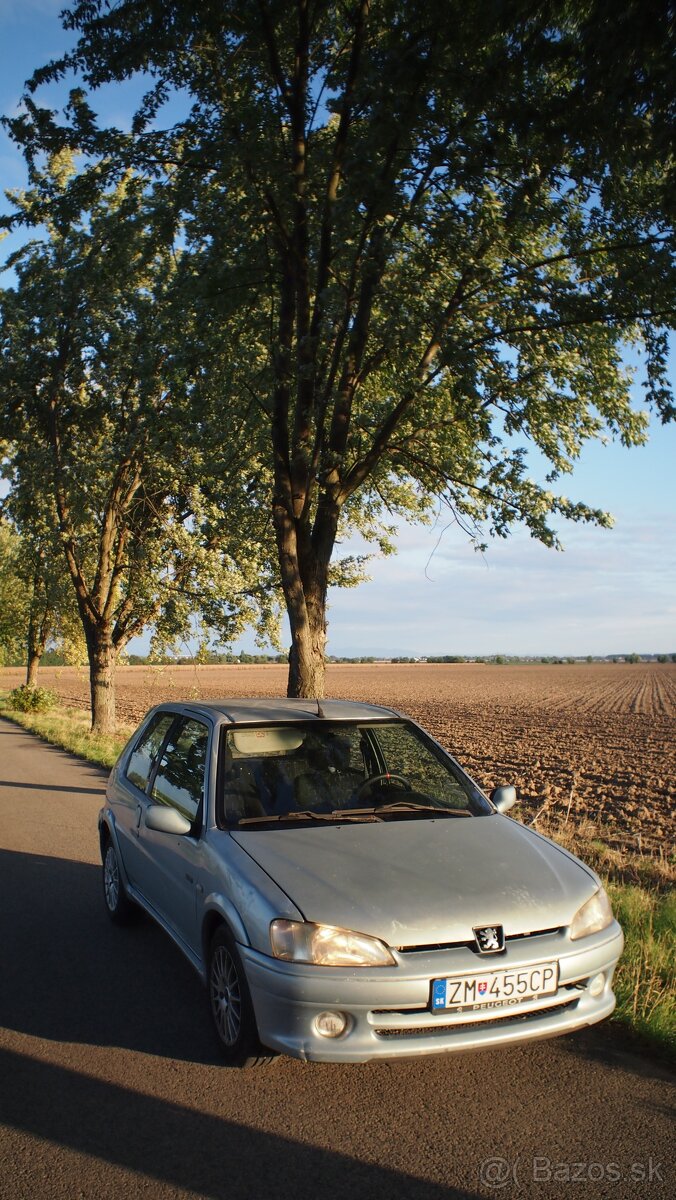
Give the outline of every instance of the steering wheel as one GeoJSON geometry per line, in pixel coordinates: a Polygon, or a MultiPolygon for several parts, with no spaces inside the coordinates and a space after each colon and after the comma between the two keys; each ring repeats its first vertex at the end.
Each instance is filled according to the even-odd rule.
{"type": "Polygon", "coordinates": [[[357,799],[361,799],[364,791],[373,785],[382,781],[397,781],[403,785],[405,790],[412,791],[413,789],[411,784],[407,777],[396,773],[383,772],[372,775],[362,781],[356,790],[355,795],[357,799]]]}

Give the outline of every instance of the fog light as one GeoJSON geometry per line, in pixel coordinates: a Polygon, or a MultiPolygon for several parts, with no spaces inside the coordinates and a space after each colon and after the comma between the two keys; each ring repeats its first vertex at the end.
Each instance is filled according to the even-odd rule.
{"type": "Polygon", "coordinates": [[[341,1036],[346,1030],[348,1023],[348,1019],[345,1013],[326,1011],[321,1013],[316,1017],[314,1022],[317,1032],[323,1036],[329,1038],[335,1038],[341,1036]]]}
{"type": "Polygon", "coordinates": [[[600,995],[604,989],[606,980],[604,972],[602,972],[592,978],[589,984],[589,991],[592,997],[596,997],[600,995]]]}

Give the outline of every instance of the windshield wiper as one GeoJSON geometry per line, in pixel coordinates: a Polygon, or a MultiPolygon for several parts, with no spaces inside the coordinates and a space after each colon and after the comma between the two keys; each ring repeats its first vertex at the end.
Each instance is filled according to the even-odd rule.
{"type": "Polygon", "coordinates": [[[293,811],[282,814],[266,815],[240,818],[237,824],[238,827],[243,825],[252,824],[276,823],[286,821],[306,820],[329,821],[334,820],[335,813],[322,813],[309,810],[302,810],[300,811],[293,811]]]}
{"type": "Polygon", "coordinates": [[[445,816],[472,816],[471,812],[467,810],[444,808],[439,806],[418,804],[404,801],[400,801],[373,807],[354,809],[337,809],[327,813],[310,810],[292,811],[283,814],[265,815],[240,818],[235,827],[247,825],[302,821],[336,822],[334,821],[369,820],[382,821],[385,815],[424,813],[445,816]]]}
{"type": "Polygon", "coordinates": [[[433,805],[420,804],[404,801],[397,801],[371,808],[346,810],[346,814],[363,815],[377,815],[401,812],[406,813],[431,813],[444,816],[473,816],[469,809],[454,809],[433,805]]]}

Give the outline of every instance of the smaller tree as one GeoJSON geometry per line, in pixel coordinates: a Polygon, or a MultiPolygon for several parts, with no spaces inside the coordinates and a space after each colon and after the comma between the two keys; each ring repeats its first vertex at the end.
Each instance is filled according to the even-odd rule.
{"type": "Polygon", "coordinates": [[[26,662],[26,685],[32,688],[37,686],[40,662],[50,641],[61,641],[66,627],[78,616],[59,545],[52,530],[51,537],[45,528],[19,531],[5,519],[0,525],[0,643],[5,661],[26,662]]]}
{"type": "Polygon", "coordinates": [[[24,583],[19,573],[18,565],[20,542],[17,534],[10,524],[3,520],[0,523],[0,664],[5,665],[20,661],[24,645],[23,633],[27,622],[27,602],[24,583]]]}
{"type": "Polygon", "coordinates": [[[118,656],[131,639],[152,624],[168,640],[187,630],[192,613],[202,610],[211,624],[230,637],[251,619],[270,624],[275,613],[263,586],[257,539],[246,532],[255,516],[245,494],[246,483],[236,462],[229,484],[229,520],[217,547],[213,531],[223,529],[223,517],[200,491],[200,442],[194,383],[188,380],[180,352],[183,335],[180,306],[173,293],[176,259],[172,246],[157,247],[144,181],[128,174],[111,193],[99,192],[81,214],[70,157],[57,156],[43,176],[36,174],[34,191],[15,198],[24,222],[37,226],[49,205],[48,238],[31,243],[11,259],[19,281],[1,297],[0,432],[8,446],[6,474],[11,486],[9,504],[27,530],[47,511],[57,531],[86,642],[89,663],[93,730],[108,733],[115,722],[114,675],[118,656]],[[190,421],[184,414],[189,401],[192,405],[190,421]]]}
{"type": "Polygon", "coordinates": [[[39,666],[48,644],[61,628],[70,608],[72,620],[73,597],[69,582],[65,572],[61,554],[55,559],[52,546],[49,551],[35,547],[29,550],[27,587],[28,615],[26,634],[26,683],[28,687],[37,687],[39,666]]]}

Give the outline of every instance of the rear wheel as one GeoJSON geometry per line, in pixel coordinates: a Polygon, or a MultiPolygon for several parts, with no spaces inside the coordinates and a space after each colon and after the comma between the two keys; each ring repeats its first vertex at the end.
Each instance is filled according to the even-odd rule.
{"type": "Polygon", "coordinates": [[[106,910],[111,920],[118,925],[125,925],[134,920],[138,913],[136,906],[130,901],[124,889],[117,854],[112,842],[108,837],[103,852],[103,894],[106,910]]]}
{"type": "Polygon", "coordinates": [[[230,1066],[249,1067],[269,1063],[274,1056],[260,1044],[250,993],[243,966],[233,938],[226,926],[221,926],[217,930],[211,943],[208,978],[208,987],[211,1016],[223,1056],[230,1066]]]}

